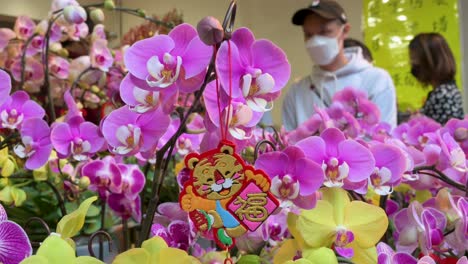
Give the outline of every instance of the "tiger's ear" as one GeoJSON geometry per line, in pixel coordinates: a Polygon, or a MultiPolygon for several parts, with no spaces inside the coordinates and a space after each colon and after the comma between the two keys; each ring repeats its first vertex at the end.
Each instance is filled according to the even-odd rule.
{"type": "Polygon", "coordinates": [[[220,149],[220,152],[231,155],[234,153],[234,148],[231,146],[227,145],[223,145],[220,149]]]}
{"type": "Polygon", "coordinates": [[[193,157],[191,158],[187,161],[187,165],[190,170],[193,170],[195,168],[199,161],[199,158],[197,157],[193,157]]]}

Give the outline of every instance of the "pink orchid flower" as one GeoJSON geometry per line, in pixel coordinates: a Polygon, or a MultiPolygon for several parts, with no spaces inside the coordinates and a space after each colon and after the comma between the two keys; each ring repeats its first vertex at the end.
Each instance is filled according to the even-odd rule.
{"type": "Polygon", "coordinates": [[[141,222],[141,202],[140,197],[138,194],[134,200],[128,199],[125,195],[121,194],[117,194],[111,193],[108,198],[108,204],[111,209],[118,215],[124,219],[127,219],[131,217],[137,222],[141,222]]]}
{"type": "Polygon", "coordinates": [[[15,38],[16,36],[15,32],[10,29],[6,28],[0,28],[0,52],[2,52],[9,43],[10,40],[15,38]]]}
{"type": "Polygon", "coordinates": [[[115,193],[122,193],[122,188],[123,182],[122,175],[117,163],[115,162],[114,158],[110,156],[107,156],[101,160],[94,160],[87,163],[81,168],[81,175],[90,178],[90,184],[88,188],[90,190],[98,192],[101,198],[102,199],[106,200],[110,192],[115,193]]]}
{"type": "MultiPolygon", "coordinates": [[[[34,58],[28,57],[26,60],[24,77],[26,82],[35,83],[37,86],[37,84],[42,82],[44,77],[43,65],[38,61],[34,58]]],[[[11,66],[11,72],[13,77],[17,82],[21,81],[21,74],[22,68],[20,59],[15,59],[11,66]]]]}
{"type": "Polygon", "coordinates": [[[16,20],[14,27],[14,30],[18,39],[26,40],[31,36],[34,34],[35,27],[36,25],[32,19],[26,16],[19,16],[16,20]]]}
{"type": "Polygon", "coordinates": [[[112,65],[113,63],[113,58],[111,52],[107,46],[107,42],[106,40],[98,39],[100,40],[95,40],[92,45],[90,53],[91,63],[92,66],[101,70],[102,71],[107,72],[112,65]]]}
{"type": "Polygon", "coordinates": [[[320,165],[313,161],[306,158],[306,156],[300,148],[294,146],[290,146],[281,152],[277,151],[265,153],[258,158],[255,163],[256,168],[261,169],[267,173],[271,179],[271,192],[277,197],[285,201],[290,201],[300,208],[311,209],[315,207],[316,200],[316,196],[315,192],[320,188],[324,180],[324,173],[320,165]]]}
{"type": "Polygon", "coordinates": [[[322,165],[325,176],[324,185],[328,187],[343,187],[349,189],[356,189],[353,185],[367,180],[374,171],[375,167],[375,160],[370,150],[356,141],[345,138],[344,134],[336,128],[328,128],[319,136],[315,136],[307,138],[297,143],[296,146],[300,148],[304,151],[306,157],[322,165]]]}
{"type": "Polygon", "coordinates": [[[29,257],[32,253],[32,248],[28,236],[21,226],[12,221],[8,220],[7,214],[3,206],[0,204],[0,241],[2,241],[2,246],[0,249],[0,262],[6,264],[14,264],[22,262],[25,258],[29,257]]]}
{"type": "Polygon", "coordinates": [[[30,100],[28,93],[21,91],[17,91],[7,98],[5,102],[0,106],[0,121],[1,119],[0,128],[19,129],[26,120],[33,118],[37,118],[41,119],[45,116],[45,112],[43,108],[33,100],[30,100]]]}
{"type": "Polygon", "coordinates": [[[377,143],[370,146],[370,150],[375,158],[375,167],[374,171],[369,178],[368,181],[369,186],[373,188],[376,193],[380,195],[387,195],[393,192],[393,187],[399,184],[406,169],[406,161],[405,157],[402,152],[398,147],[386,144],[377,143]]]}
{"type": "Polygon", "coordinates": [[[81,23],[79,24],[74,24],[68,25],[65,27],[65,31],[68,35],[69,38],[74,41],[78,41],[83,38],[84,38],[88,35],[89,31],[89,29],[86,23],[81,23]]]}
{"type": "Polygon", "coordinates": [[[222,43],[217,55],[216,64],[222,87],[226,93],[230,92],[230,86],[232,86],[232,96],[235,98],[243,97],[246,103],[253,111],[260,112],[265,112],[271,110],[272,106],[272,101],[278,97],[281,89],[285,86],[290,76],[290,66],[284,52],[278,47],[268,40],[256,40],[251,31],[246,28],[240,28],[233,33],[229,46],[227,42],[222,43]],[[231,61],[231,66],[228,62],[231,61]],[[232,79],[229,78],[232,74],[232,79]]]}
{"type": "MultiPolygon", "coordinates": [[[[0,107],[9,97],[9,95],[11,91],[11,80],[10,75],[3,70],[0,70],[0,107]]],[[[0,114],[1,116],[1,112],[0,114]]]]}
{"type": "Polygon", "coordinates": [[[68,60],[58,56],[51,56],[50,59],[49,65],[50,71],[54,76],[60,79],[66,79],[68,78],[69,70],[69,64],[68,60]]]}
{"type": "Polygon", "coordinates": [[[158,35],[137,42],[128,49],[124,56],[125,64],[131,74],[142,80],[146,80],[148,84],[153,90],[168,89],[176,89],[188,93],[198,90],[203,81],[206,70],[212,55],[212,48],[204,44],[198,37],[195,29],[190,24],[181,24],[176,27],[167,35],[158,35]]]}
{"type": "Polygon", "coordinates": [[[104,136],[111,148],[112,152],[122,155],[133,155],[140,151],[142,152],[149,151],[155,148],[159,139],[165,132],[170,122],[170,117],[159,110],[155,110],[141,114],[131,111],[127,105],[114,111],[102,121],[102,129],[101,129],[104,136]]]}
{"type": "Polygon", "coordinates": [[[27,169],[32,170],[36,169],[46,164],[49,158],[50,154],[52,150],[52,145],[50,139],[50,129],[46,122],[39,118],[29,118],[23,122],[20,132],[21,136],[21,143],[15,146],[14,151],[18,157],[27,159],[25,166],[27,169]]]}
{"type": "Polygon", "coordinates": [[[377,246],[378,261],[376,262],[379,264],[417,264],[418,260],[411,255],[407,253],[403,252],[396,252],[389,246],[383,242],[380,242],[377,246]]]}
{"type": "Polygon", "coordinates": [[[128,199],[133,200],[138,196],[143,189],[145,184],[145,180],[146,180],[145,176],[137,165],[118,164],[118,169],[119,167],[122,177],[122,192],[128,199]]]}

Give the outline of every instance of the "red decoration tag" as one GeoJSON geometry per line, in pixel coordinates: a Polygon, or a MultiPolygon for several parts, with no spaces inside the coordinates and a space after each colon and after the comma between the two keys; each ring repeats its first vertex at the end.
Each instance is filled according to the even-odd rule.
{"type": "Polygon", "coordinates": [[[226,249],[232,248],[235,243],[235,238],[239,237],[250,231],[254,231],[279,207],[279,202],[270,192],[270,179],[263,171],[246,164],[242,158],[236,154],[234,144],[224,139],[217,148],[201,154],[193,153],[186,156],[185,165],[190,171],[190,178],[185,184],[179,198],[179,202],[183,210],[188,212],[197,229],[202,232],[212,231],[216,242],[221,248],[226,249]]]}

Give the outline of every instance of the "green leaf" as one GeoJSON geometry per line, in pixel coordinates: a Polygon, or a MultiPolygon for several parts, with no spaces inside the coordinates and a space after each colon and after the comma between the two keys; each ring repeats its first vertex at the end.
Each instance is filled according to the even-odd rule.
{"type": "Polygon", "coordinates": [[[75,253],[72,247],[63,239],[56,234],[52,234],[46,238],[39,248],[36,254],[37,256],[41,256],[47,259],[49,264],[60,264],[64,263],[64,260],[75,260],[75,253]]]}
{"type": "Polygon", "coordinates": [[[99,215],[100,215],[100,211],[101,211],[99,207],[92,205],[91,205],[86,215],[88,217],[95,217],[99,215]]]}
{"type": "Polygon", "coordinates": [[[260,263],[261,259],[259,256],[255,255],[245,255],[241,257],[237,263],[240,264],[255,264],[260,263]]]}
{"type": "Polygon", "coordinates": [[[69,238],[74,236],[80,231],[84,224],[86,215],[89,208],[93,202],[97,200],[97,196],[89,198],[82,202],[78,209],[67,215],[62,218],[59,222],[57,226],[57,233],[61,234],[63,238],[69,238]]]}

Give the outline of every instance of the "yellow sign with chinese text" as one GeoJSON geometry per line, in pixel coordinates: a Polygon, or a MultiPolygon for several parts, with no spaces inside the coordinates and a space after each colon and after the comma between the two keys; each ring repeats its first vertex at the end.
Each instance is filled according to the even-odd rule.
{"type": "Polygon", "coordinates": [[[414,36],[423,32],[438,32],[445,37],[453,53],[457,64],[457,74],[456,79],[458,86],[462,88],[461,77],[461,57],[458,0],[364,0],[364,26],[365,42],[371,51],[373,56],[375,65],[385,69],[390,73],[396,87],[399,111],[413,110],[421,108],[429,90],[423,88],[411,74],[409,58],[408,45],[414,36]]]}

